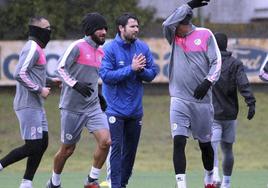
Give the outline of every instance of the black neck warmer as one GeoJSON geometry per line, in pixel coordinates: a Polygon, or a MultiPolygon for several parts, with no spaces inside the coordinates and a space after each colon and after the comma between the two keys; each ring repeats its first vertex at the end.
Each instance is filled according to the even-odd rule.
{"type": "Polygon", "coordinates": [[[50,39],[51,30],[50,30],[43,28],[38,27],[33,25],[29,25],[29,36],[34,38],[38,40],[38,42],[40,42],[41,47],[44,48],[45,48],[50,39]]]}

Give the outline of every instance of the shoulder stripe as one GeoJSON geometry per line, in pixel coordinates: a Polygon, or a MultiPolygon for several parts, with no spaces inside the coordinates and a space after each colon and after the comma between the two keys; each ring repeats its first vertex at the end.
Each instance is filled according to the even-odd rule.
{"type": "Polygon", "coordinates": [[[37,44],[33,41],[31,41],[30,51],[29,52],[22,66],[21,70],[26,70],[29,65],[30,61],[33,57],[34,53],[37,49],[37,44]]]}
{"type": "Polygon", "coordinates": [[[64,67],[66,63],[66,61],[72,50],[78,43],[86,41],[82,39],[79,40],[78,40],[74,42],[68,47],[61,60],[59,63],[58,68],[58,72],[63,79],[69,86],[73,87],[76,82],[76,80],[70,76],[68,72],[64,69],[64,67]]]}
{"type": "Polygon", "coordinates": [[[64,66],[67,59],[67,58],[71,52],[74,47],[79,43],[84,41],[85,40],[82,39],[78,40],[72,43],[67,49],[63,56],[63,57],[59,63],[58,69],[59,68],[64,66]]]}
{"type": "Polygon", "coordinates": [[[19,75],[24,82],[31,88],[35,89],[33,90],[38,90],[39,86],[31,81],[31,79],[29,79],[27,73],[27,69],[29,65],[32,58],[33,58],[34,54],[37,49],[37,44],[33,41],[31,41],[30,51],[29,52],[25,60],[19,73],[19,75]]]}
{"type": "Polygon", "coordinates": [[[220,51],[218,47],[217,42],[215,38],[213,33],[208,29],[207,29],[208,31],[211,35],[212,40],[214,41],[215,46],[216,50],[215,48],[217,59],[216,60],[216,67],[214,73],[215,74],[213,74],[209,77],[207,78],[211,81],[214,82],[219,79],[219,74],[220,76],[222,62],[221,55],[220,51]]]}

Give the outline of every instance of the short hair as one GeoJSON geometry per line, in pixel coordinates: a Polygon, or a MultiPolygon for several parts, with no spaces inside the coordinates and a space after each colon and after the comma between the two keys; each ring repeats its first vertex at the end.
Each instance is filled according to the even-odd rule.
{"type": "Polygon", "coordinates": [[[38,25],[38,23],[40,23],[42,19],[48,20],[44,17],[42,16],[32,16],[34,17],[30,17],[28,25],[38,25]]]}
{"type": "Polygon", "coordinates": [[[121,26],[125,27],[127,24],[129,19],[131,19],[131,18],[137,21],[139,25],[139,20],[135,14],[129,12],[125,12],[127,13],[124,13],[116,19],[116,28],[118,33],[120,34],[119,26],[121,25],[121,26]]]}
{"type": "Polygon", "coordinates": [[[214,35],[218,46],[221,52],[222,51],[226,51],[227,49],[228,38],[226,34],[221,32],[216,32],[214,35]]]}

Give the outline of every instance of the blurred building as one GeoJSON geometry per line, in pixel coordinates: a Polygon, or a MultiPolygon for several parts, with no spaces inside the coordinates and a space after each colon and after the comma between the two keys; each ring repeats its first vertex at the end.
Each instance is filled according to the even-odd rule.
{"type": "MultiPolygon", "coordinates": [[[[204,18],[213,23],[249,23],[253,21],[268,21],[268,0],[237,0],[211,0],[208,6],[202,8],[202,14],[204,18]]],[[[174,9],[180,5],[189,1],[190,0],[140,0],[139,6],[144,7],[150,6],[155,8],[156,12],[155,18],[165,19],[174,9]]]]}
{"type": "Polygon", "coordinates": [[[6,5],[7,1],[8,0],[0,0],[0,6],[2,6],[6,5]]]}

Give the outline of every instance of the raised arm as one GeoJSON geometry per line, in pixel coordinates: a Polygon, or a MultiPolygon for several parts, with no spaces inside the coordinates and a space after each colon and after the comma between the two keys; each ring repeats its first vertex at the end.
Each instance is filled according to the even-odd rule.
{"type": "Polygon", "coordinates": [[[187,15],[194,14],[192,13],[192,9],[188,4],[184,4],[173,11],[173,13],[162,23],[164,36],[168,41],[170,45],[171,43],[172,45],[173,39],[174,41],[176,28],[178,26],[179,22],[183,20],[186,16],[187,15]]]}

